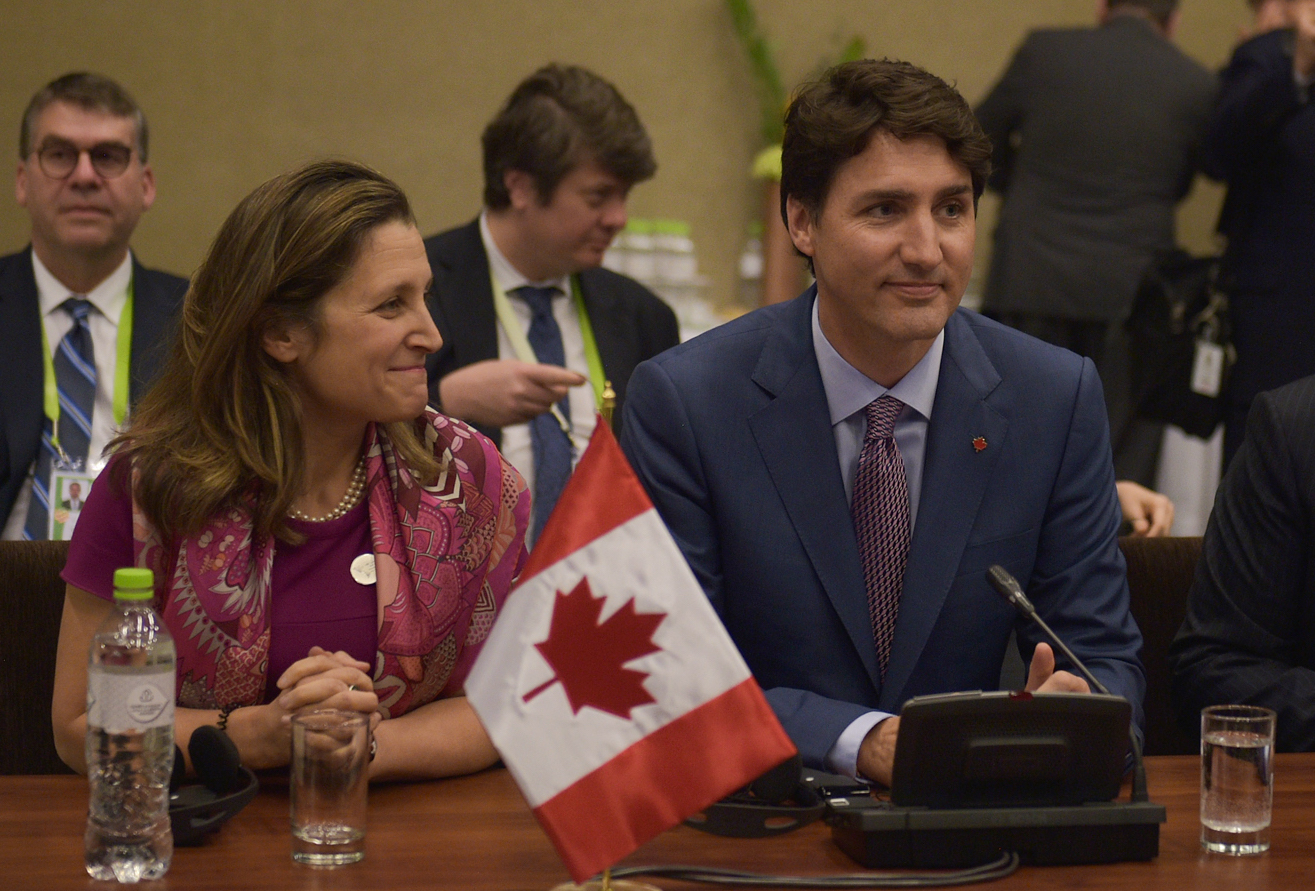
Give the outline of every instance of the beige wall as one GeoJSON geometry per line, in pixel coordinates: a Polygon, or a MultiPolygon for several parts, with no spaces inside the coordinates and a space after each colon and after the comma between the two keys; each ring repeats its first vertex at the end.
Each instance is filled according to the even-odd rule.
{"type": "MultiPolygon", "coordinates": [[[[653,137],[660,166],[657,178],[633,191],[632,215],[689,219],[713,299],[724,302],[734,293],[735,264],[747,225],[760,211],[759,191],[745,173],[757,146],[758,115],[752,80],[721,0],[429,0],[188,0],[0,0],[0,130],[15,156],[19,115],[32,92],[67,70],[87,68],[111,75],[133,91],[149,116],[159,197],[133,241],[145,263],[188,274],[197,264],[217,227],[236,201],[262,180],[306,158],[335,153],[366,161],[397,179],[412,198],[425,234],[472,218],[481,198],[478,133],[516,81],[542,63],[555,60],[582,64],[611,79],[637,108],[653,137]]],[[[1097,0],[756,0],[762,22],[776,44],[786,78],[803,78],[857,32],[873,54],[910,59],[955,82],[973,103],[982,98],[1029,27],[1092,22],[1097,0]]],[[[1211,68],[1224,62],[1245,12],[1242,0],[1185,0],[1179,45],[1211,68]]],[[[1208,250],[1220,192],[1211,186],[1198,188],[1181,213],[1182,241],[1197,250],[1208,250]]],[[[0,253],[27,243],[27,218],[11,199],[0,200],[0,253]]],[[[984,202],[980,257],[984,257],[994,206],[984,202]]]]}

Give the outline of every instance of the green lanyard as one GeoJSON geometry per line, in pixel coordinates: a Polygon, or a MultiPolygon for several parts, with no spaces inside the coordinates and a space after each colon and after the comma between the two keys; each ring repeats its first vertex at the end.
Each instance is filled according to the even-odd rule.
{"type": "MultiPolygon", "coordinates": [[[[582,338],[589,378],[594,393],[596,407],[602,409],[605,381],[604,373],[596,341],[580,289],[577,276],[571,275],[570,280],[571,296],[576,312],[582,338]]],[[[535,363],[539,361],[529,343],[524,329],[516,315],[507,296],[506,289],[496,279],[492,282],[495,310],[512,346],[513,351],[521,361],[535,363]]],[[[554,404],[553,411],[565,430],[570,430],[569,422],[561,416],[558,408],[554,404]]]]}
{"type": "MultiPolygon", "coordinates": [[[[113,413],[116,427],[122,428],[127,412],[130,366],[129,359],[133,318],[134,288],[130,280],[125,303],[120,313],[116,336],[116,352],[113,397],[113,413]]],[[[57,433],[59,424],[60,409],[52,355],[42,316],[41,323],[44,382],[44,413],[51,423],[51,439],[58,449],[57,433]]]]}

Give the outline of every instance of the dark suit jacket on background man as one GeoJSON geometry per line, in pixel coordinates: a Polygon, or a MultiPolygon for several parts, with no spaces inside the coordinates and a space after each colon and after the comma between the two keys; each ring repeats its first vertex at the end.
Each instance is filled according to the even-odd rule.
{"type": "MultiPolygon", "coordinates": [[[[39,449],[44,419],[42,341],[38,296],[30,248],[0,259],[0,337],[5,345],[0,351],[0,473],[0,521],[7,517],[39,449]]],[[[141,396],[163,360],[174,314],[188,285],[186,280],[167,273],[147,269],[134,259],[132,266],[132,282],[134,301],[130,361],[130,404],[141,396]]]]}
{"type": "Polygon", "coordinates": [[[1199,712],[1205,706],[1232,702],[1266,706],[1278,712],[1276,743],[1283,751],[1315,751],[1315,377],[1309,377],[1255,397],[1243,443],[1222,481],[1203,541],[1202,555],[1190,594],[1186,619],[1169,652],[1174,671],[1174,699],[1183,728],[1199,732],[1199,712]]]}
{"type": "Polygon", "coordinates": [[[1315,373],[1315,202],[1315,105],[1294,80],[1293,30],[1270,31],[1239,46],[1222,76],[1222,85],[1207,144],[1206,173],[1228,182],[1228,191],[1219,227],[1227,237],[1227,282],[1237,359],[1229,384],[1225,439],[1226,460],[1241,444],[1249,405],[1257,393],[1315,373]]]}

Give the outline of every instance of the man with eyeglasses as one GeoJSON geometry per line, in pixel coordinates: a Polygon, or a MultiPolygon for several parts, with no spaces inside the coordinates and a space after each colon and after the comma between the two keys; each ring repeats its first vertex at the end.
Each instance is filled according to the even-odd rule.
{"type": "Polygon", "coordinates": [[[143,268],[129,252],[129,240],[138,221],[155,199],[154,176],[147,162],[147,123],[138,105],[118,83],[96,74],[70,73],[50,82],[31,99],[21,122],[15,194],[31,218],[31,246],[0,260],[0,494],[0,538],[45,539],[62,527],[50,497],[55,476],[88,481],[102,467],[101,451],[121,426],[129,405],[142,394],[164,353],[172,318],[187,284],[183,278],[143,268]]]}

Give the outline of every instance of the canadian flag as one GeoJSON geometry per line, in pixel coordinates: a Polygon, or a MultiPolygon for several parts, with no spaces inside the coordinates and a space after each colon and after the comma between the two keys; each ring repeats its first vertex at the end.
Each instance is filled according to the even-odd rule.
{"type": "Polygon", "coordinates": [[[641,844],[789,758],[795,751],[606,425],[600,420],[582,459],[559,500],[466,682],[467,695],[503,760],[577,883],[618,862],[641,844]]]}

